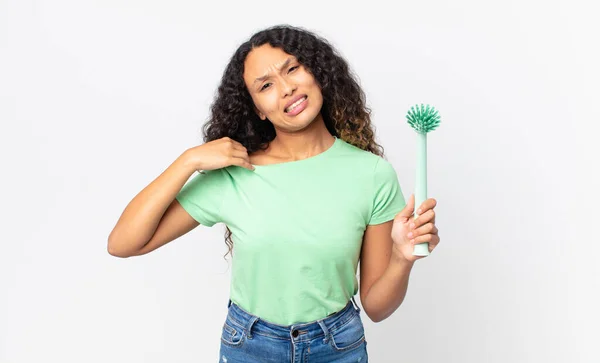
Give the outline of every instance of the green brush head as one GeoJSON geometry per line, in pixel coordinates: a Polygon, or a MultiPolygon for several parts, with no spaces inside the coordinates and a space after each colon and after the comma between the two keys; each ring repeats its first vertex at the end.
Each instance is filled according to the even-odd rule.
{"type": "Polygon", "coordinates": [[[425,134],[436,129],[440,122],[440,117],[437,110],[436,110],[430,105],[425,106],[421,103],[420,109],[418,105],[411,107],[406,116],[409,124],[414,130],[420,133],[425,134]]]}

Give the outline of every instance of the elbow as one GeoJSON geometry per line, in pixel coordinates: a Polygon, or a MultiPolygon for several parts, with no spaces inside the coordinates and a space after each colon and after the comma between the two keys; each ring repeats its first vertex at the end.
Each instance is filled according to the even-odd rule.
{"type": "Polygon", "coordinates": [[[125,258],[129,257],[132,255],[131,254],[118,247],[123,245],[123,243],[119,243],[113,235],[113,233],[112,232],[108,239],[107,248],[107,252],[111,255],[116,257],[125,258]]]}
{"type": "Polygon", "coordinates": [[[370,320],[375,323],[378,323],[388,318],[391,314],[392,313],[386,313],[382,311],[374,311],[371,309],[369,309],[363,305],[363,310],[370,320]]]}
{"type": "MultiPolygon", "coordinates": [[[[363,310],[372,322],[377,323],[381,322],[385,320],[391,316],[397,309],[400,305],[394,307],[390,306],[382,306],[380,302],[380,304],[371,304],[371,302],[367,303],[366,297],[362,302],[363,310]]],[[[402,304],[402,302],[399,303],[402,304]]]]}
{"type": "Polygon", "coordinates": [[[375,318],[371,318],[371,321],[374,323],[378,323],[384,320],[385,319],[375,318]]]}
{"type": "Polygon", "coordinates": [[[377,323],[381,322],[382,321],[386,318],[380,315],[369,313],[366,310],[365,313],[369,318],[372,322],[377,323]]]}
{"type": "Polygon", "coordinates": [[[121,251],[116,248],[109,242],[107,246],[107,251],[111,256],[123,258],[129,257],[121,251]]]}
{"type": "Polygon", "coordinates": [[[129,256],[112,247],[109,243],[107,247],[107,252],[111,255],[115,257],[125,258],[129,257],[129,256]]]}

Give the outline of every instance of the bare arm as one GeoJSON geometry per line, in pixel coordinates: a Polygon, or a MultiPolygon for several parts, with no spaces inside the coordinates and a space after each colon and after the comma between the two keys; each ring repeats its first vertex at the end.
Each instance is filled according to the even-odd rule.
{"type": "Polygon", "coordinates": [[[388,317],[402,304],[407,292],[410,274],[414,264],[397,259],[392,252],[393,241],[391,235],[393,220],[380,224],[367,226],[363,239],[363,243],[361,251],[360,274],[360,294],[361,302],[365,312],[373,322],[380,322],[388,317]]]}
{"type": "Polygon", "coordinates": [[[160,175],[132,199],[123,212],[109,236],[107,249],[110,255],[121,257],[126,257],[148,253],[153,250],[188,232],[199,225],[181,206],[174,198],[195,170],[187,160],[187,150],[179,157],[160,175]]]}
{"type": "Polygon", "coordinates": [[[187,150],[179,157],[158,177],[133,198],[127,206],[109,236],[107,249],[110,255],[121,257],[127,257],[148,253],[188,232],[199,225],[183,208],[175,198],[195,170],[211,170],[223,168],[232,165],[239,166],[253,170],[246,148],[238,142],[228,137],[224,137],[187,150]]]}

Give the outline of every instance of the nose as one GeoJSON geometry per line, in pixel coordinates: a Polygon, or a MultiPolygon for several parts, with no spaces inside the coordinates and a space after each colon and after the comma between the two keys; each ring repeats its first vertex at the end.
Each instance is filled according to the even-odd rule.
{"type": "Polygon", "coordinates": [[[282,78],[281,83],[281,88],[283,95],[282,94],[283,97],[291,95],[296,88],[296,87],[293,83],[288,80],[282,78]]]}

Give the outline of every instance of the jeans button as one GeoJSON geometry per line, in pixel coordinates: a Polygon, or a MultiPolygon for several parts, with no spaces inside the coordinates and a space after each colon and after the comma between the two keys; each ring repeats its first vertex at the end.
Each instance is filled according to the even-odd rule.
{"type": "Polygon", "coordinates": [[[295,330],[292,332],[292,336],[295,338],[298,337],[299,334],[297,330],[295,330]]]}

